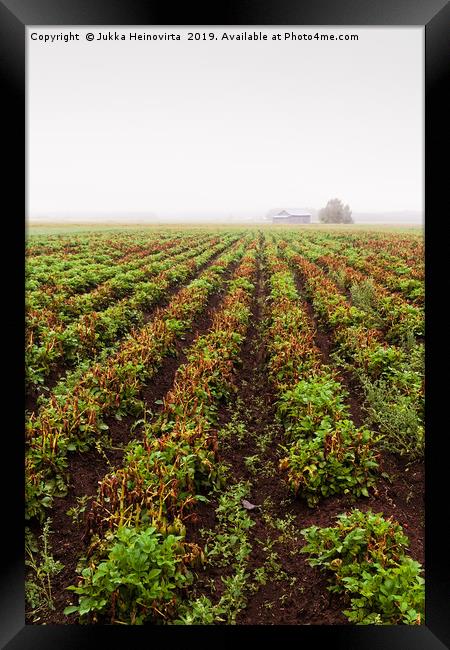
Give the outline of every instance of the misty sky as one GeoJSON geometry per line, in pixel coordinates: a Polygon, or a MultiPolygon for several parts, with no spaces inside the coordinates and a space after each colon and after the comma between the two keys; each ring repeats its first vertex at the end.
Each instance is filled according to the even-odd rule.
{"type": "Polygon", "coordinates": [[[275,41],[256,42],[200,41],[85,41],[86,32],[148,33],[211,32],[213,28],[78,27],[68,28],[27,28],[27,194],[29,218],[147,213],[163,216],[266,214],[272,207],[322,207],[332,196],[340,197],[355,211],[423,210],[423,28],[357,28],[215,27],[216,34],[252,32],[275,33],[358,33],[359,42],[275,41]],[[71,31],[80,35],[80,41],[46,43],[30,40],[30,33],[57,34],[71,31]]]}

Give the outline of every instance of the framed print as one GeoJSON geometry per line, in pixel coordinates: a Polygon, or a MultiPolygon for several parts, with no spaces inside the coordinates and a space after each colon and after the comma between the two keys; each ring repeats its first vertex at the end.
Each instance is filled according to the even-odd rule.
{"type": "Polygon", "coordinates": [[[5,432],[5,565],[1,581],[1,644],[8,649],[92,646],[113,641],[139,643],[156,634],[158,642],[180,643],[239,637],[327,644],[344,648],[450,648],[448,606],[450,593],[445,518],[444,386],[446,334],[439,279],[446,276],[443,247],[445,148],[444,76],[448,68],[448,5],[438,0],[419,7],[383,2],[232,5],[201,13],[195,7],[172,16],[163,5],[2,1],[0,49],[7,117],[6,248],[6,341],[15,361],[7,366],[5,410],[12,420],[5,432]]]}

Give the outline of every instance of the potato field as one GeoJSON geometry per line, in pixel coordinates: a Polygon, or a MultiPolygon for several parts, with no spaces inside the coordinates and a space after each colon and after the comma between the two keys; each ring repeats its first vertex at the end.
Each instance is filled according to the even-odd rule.
{"type": "Polygon", "coordinates": [[[424,624],[424,249],[422,232],[410,229],[339,227],[265,227],[139,226],[28,234],[26,249],[26,372],[25,467],[26,619],[28,624],[225,625],[285,625],[424,624]]]}

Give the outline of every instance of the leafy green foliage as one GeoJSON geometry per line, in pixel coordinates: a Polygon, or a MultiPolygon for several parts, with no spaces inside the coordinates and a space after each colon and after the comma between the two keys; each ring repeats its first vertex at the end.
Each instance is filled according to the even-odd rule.
{"type": "Polygon", "coordinates": [[[38,622],[43,614],[48,610],[53,610],[54,608],[52,589],[52,578],[64,568],[62,563],[54,559],[50,540],[51,532],[51,519],[47,518],[43,526],[39,544],[29,529],[26,529],[25,540],[25,549],[26,557],[25,564],[28,568],[25,584],[25,592],[28,611],[34,622],[38,622]]]}
{"type": "Polygon", "coordinates": [[[351,608],[343,612],[351,622],[358,624],[422,624],[424,617],[424,582],[421,565],[404,553],[409,543],[399,523],[369,511],[364,513],[356,509],[349,514],[345,513],[337,517],[338,523],[336,527],[320,528],[313,526],[301,531],[307,542],[301,552],[309,554],[309,564],[331,573],[329,591],[336,593],[344,593],[349,599],[351,608]]]}
{"type": "Polygon", "coordinates": [[[219,499],[219,504],[216,510],[217,522],[215,533],[211,541],[206,544],[205,551],[207,558],[221,566],[231,563],[238,564],[246,559],[251,551],[251,545],[248,538],[248,530],[255,524],[241,504],[242,499],[248,497],[249,485],[244,483],[238,483],[227,490],[219,499]]]}
{"type": "Polygon", "coordinates": [[[314,507],[322,498],[340,494],[351,494],[356,497],[369,495],[368,489],[376,484],[377,456],[373,449],[374,439],[370,431],[363,428],[357,429],[350,420],[341,420],[333,424],[323,420],[313,437],[308,440],[299,439],[289,447],[287,456],[280,461],[280,469],[286,469],[291,487],[296,495],[306,499],[309,506],[314,507]]]}
{"type": "Polygon", "coordinates": [[[175,625],[211,625],[225,621],[225,607],[220,602],[214,605],[207,596],[203,595],[198,598],[190,602],[183,603],[180,607],[178,614],[178,618],[172,623],[175,625]]]}
{"type": "Polygon", "coordinates": [[[342,387],[331,375],[324,373],[305,380],[299,381],[293,388],[282,393],[279,399],[277,413],[285,425],[286,432],[292,440],[301,436],[313,435],[324,420],[330,422],[344,416],[347,410],[343,400],[345,396],[345,392],[342,387]]]}
{"type": "Polygon", "coordinates": [[[113,545],[106,560],[93,569],[87,566],[82,572],[83,581],[80,586],[68,588],[80,596],[78,605],[67,607],[64,614],[78,613],[82,617],[93,614],[95,621],[99,613],[108,613],[113,623],[140,624],[153,621],[165,616],[174,609],[179,597],[179,590],[187,586],[192,580],[192,574],[186,567],[184,558],[186,551],[179,536],[169,535],[165,538],[152,527],[141,530],[121,526],[116,532],[113,545]]]}
{"type": "MultiPolygon", "coordinates": [[[[372,383],[366,376],[362,378],[366,401],[365,407],[369,423],[377,428],[382,435],[382,446],[392,452],[413,460],[423,458],[425,443],[424,428],[422,418],[419,409],[421,400],[414,394],[408,395],[402,394],[399,388],[393,387],[392,383],[381,380],[372,383]]],[[[412,381],[409,388],[413,387],[412,381]]]]}
{"type": "Polygon", "coordinates": [[[378,465],[375,447],[377,440],[368,428],[357,428],[348,417],[348,408],[343,401],[345,394],[340,383],[329,374],[324,372],[297,383],[293,388],[282,393],[278,406],[279,417],[283,420],[291,445],[285,449],[288,455],[280,461],[280,468],[287,471],[288,480],[295,494],[305,499],[310,507],[316,506],[321,498],[339,494],[351,494],[355,496],[369,496],[368,489],[375,485],[376,475],[378,465]]]}

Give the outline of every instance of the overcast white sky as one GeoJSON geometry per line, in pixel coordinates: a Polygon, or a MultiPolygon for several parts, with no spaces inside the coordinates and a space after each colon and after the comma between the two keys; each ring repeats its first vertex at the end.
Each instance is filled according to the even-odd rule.
{"type": "Polygon", "coordinates": [[[29,27],[27,31],[27,185],[28,219],[75,216],[87,218],[143,213],[167,216],[265,215],[270,208],[303,207],[318,208],[337,195],[355,211],[423,210],[423,28],[340,28],[322,27],[220,28],[90,27],[78,28],[29,27]],[[278,41],[242,42],[220,40],[222,33],[294,33],[358,34],[359,42],[278,41]],[[86,33],[120,33],[184,33],[182,41],[86,41],[86,33]],[[71,32],[79,35],[80,41],[47,43],[31,40],[31,33],[53,35],[71,32]],[[219,39],[212,42],[186,40],[187,31],[215,32],[219,39]]]}

